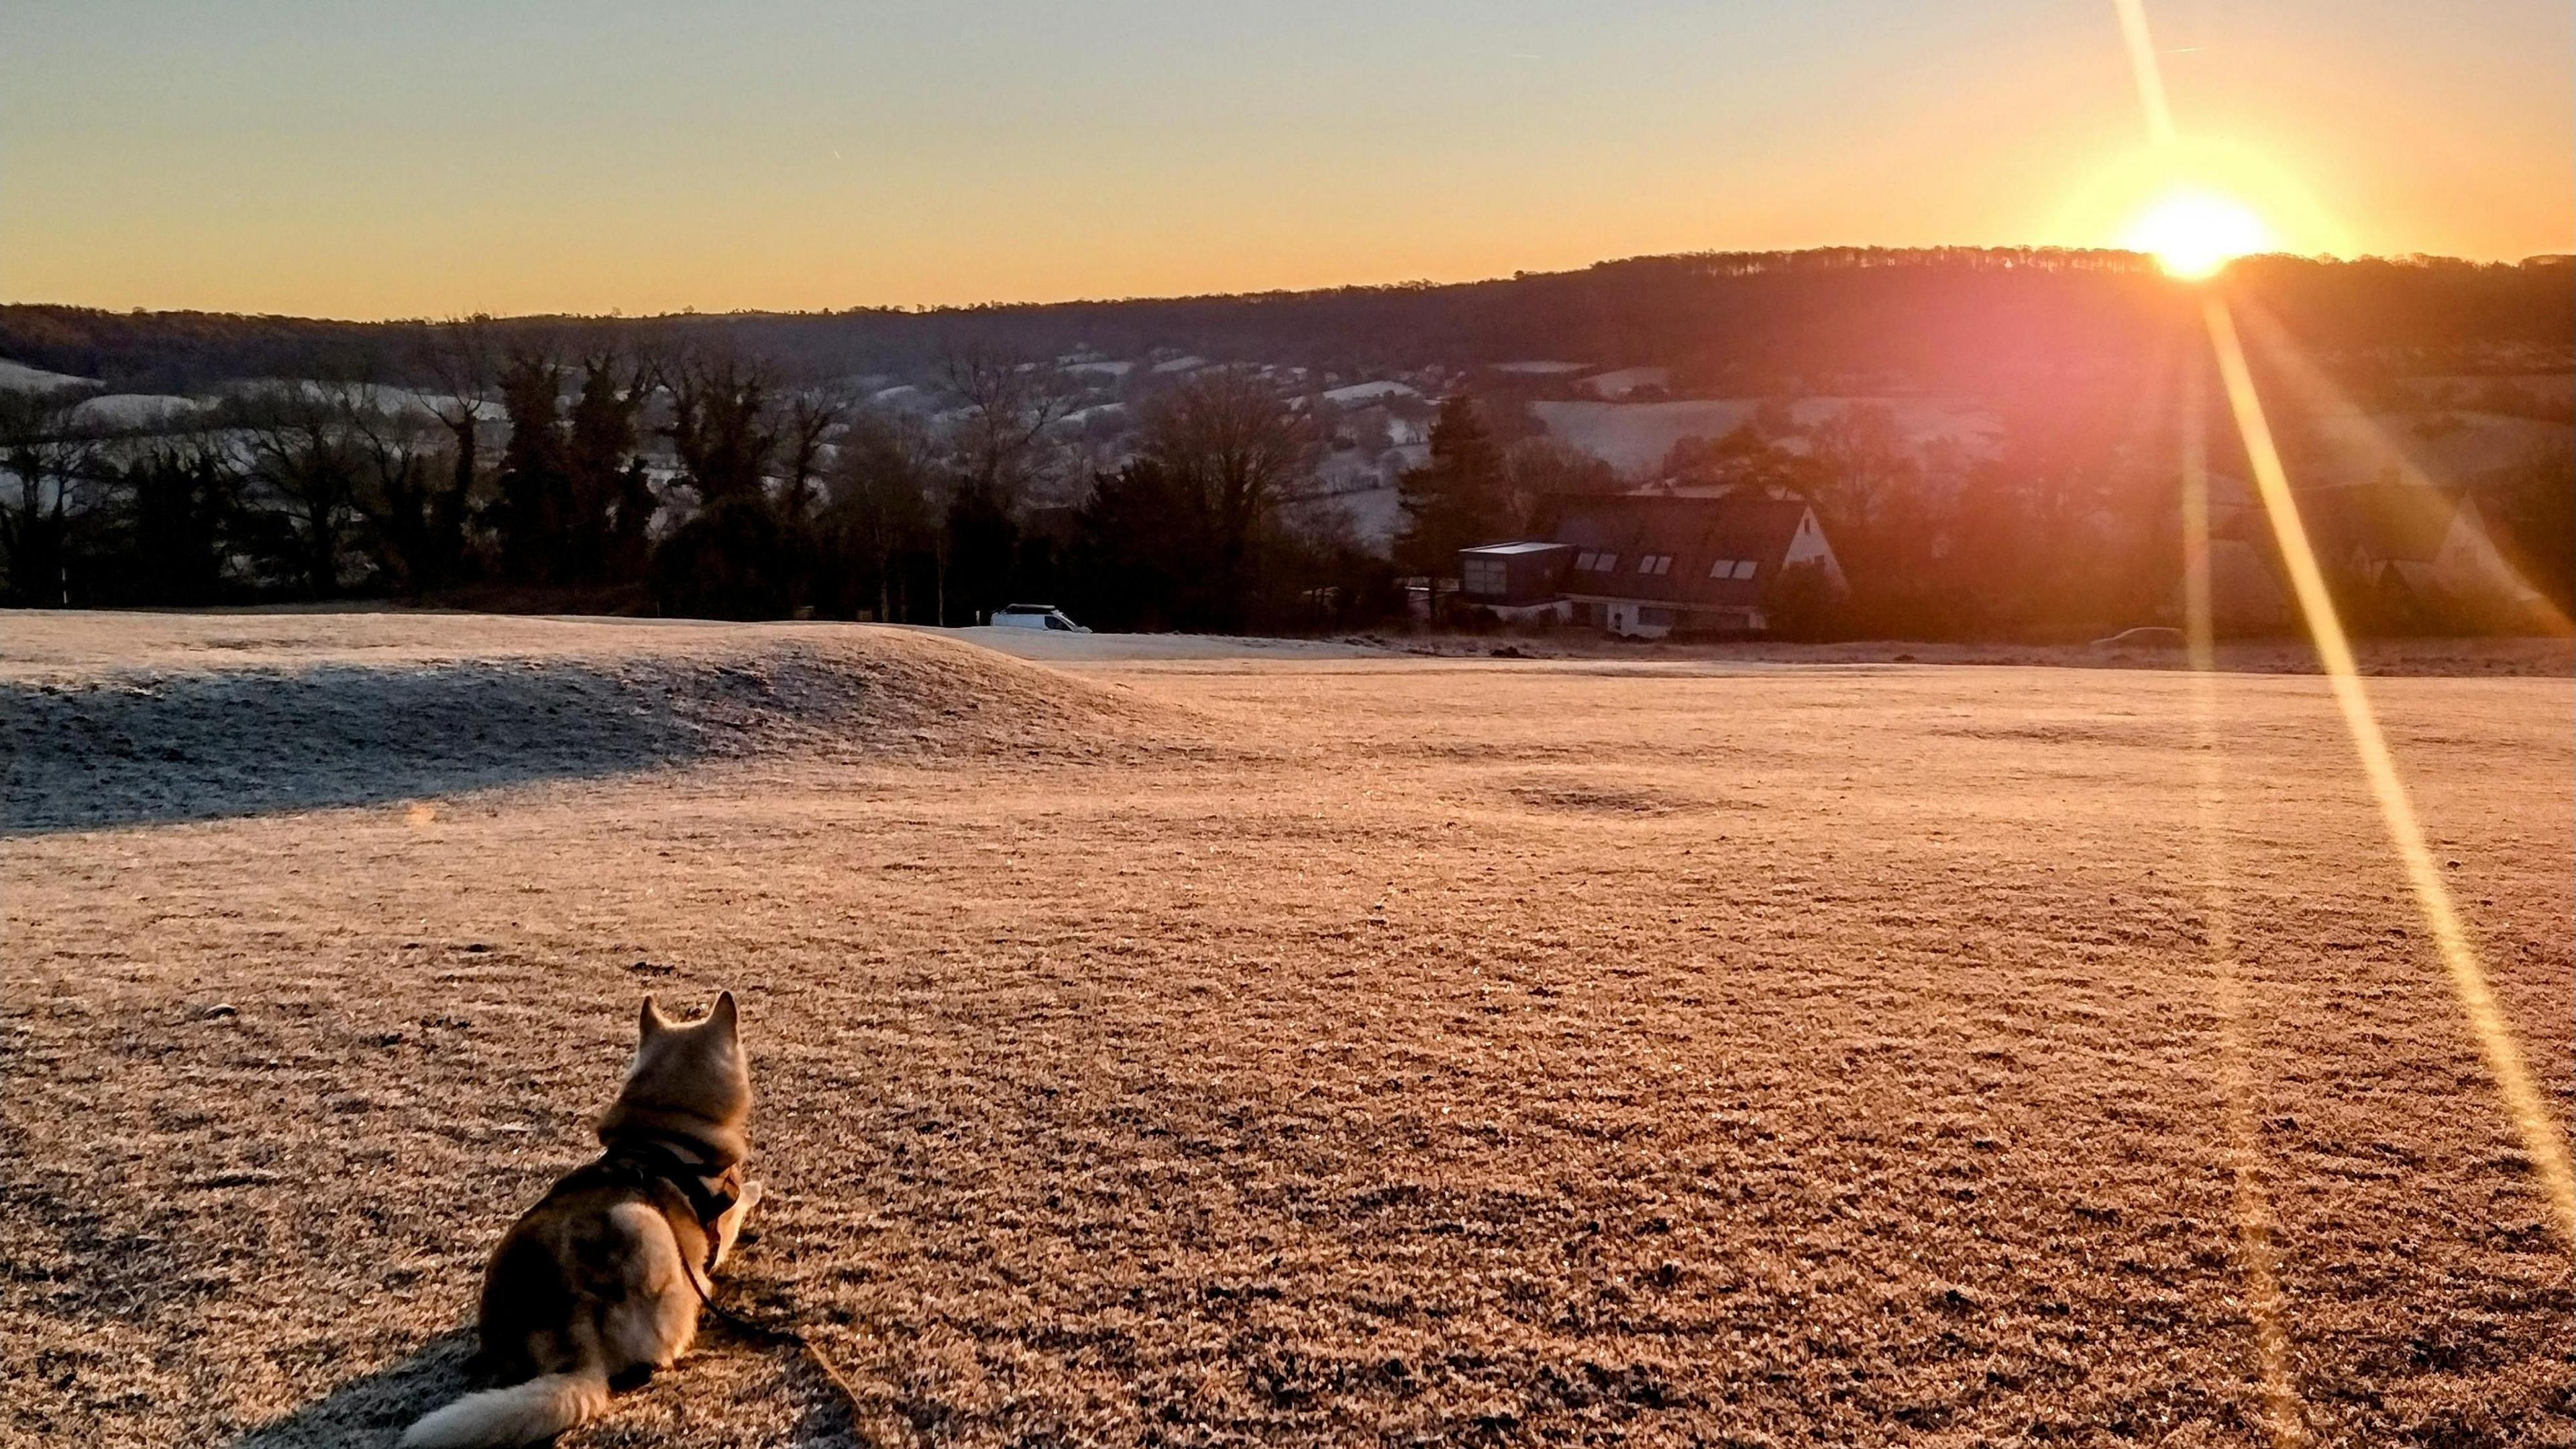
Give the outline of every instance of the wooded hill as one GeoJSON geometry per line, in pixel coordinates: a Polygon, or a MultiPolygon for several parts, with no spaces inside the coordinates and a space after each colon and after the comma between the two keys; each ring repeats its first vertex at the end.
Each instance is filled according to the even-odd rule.
{"type": "MultiPolygon", "coordinates": [[[[2134,253],[2040,249],[1841,249],[1777,253],[1706,253],[1609,261],[1581,270],[1454,285],[1417,284],[1257,294],[934,309],[506,320],[499,331],[538,343],[633,347],[657,341],[717,342],[806,376],[920,373],[960,347],[1047,358],[1085,349],[1120,358],[1162,350],[1361,374],[1544,358],[1672,368],[1675,391],[1823,390],[1854,378],[1956,392],[1989,393],[2037,377],[2093,376],[2159,361],[2198,318],[2193,294],[2134,253]]],[[[2368,359],[2399,372],[2559,371],[2576,358],[2576,264],[2557,255],[2504,265],[2421,258],[2334,261],[2267,256],[2238,262],[2224,284],[2319,359],[2368,359]]],[[[0,307],[0,357],[133,392],[183,393],[246,377],[355,377],[384,382],[419,381],[429,320],[370,323],[193,312],[129,312],[24,303],[0,307]]]]}

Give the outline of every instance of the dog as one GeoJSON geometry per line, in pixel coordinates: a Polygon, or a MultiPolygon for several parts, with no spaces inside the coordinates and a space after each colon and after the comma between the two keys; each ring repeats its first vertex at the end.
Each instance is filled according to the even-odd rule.
{"type": "Polygon", "coordinates": [[[650,995],[641,1006],[638,1046],[621,1091],[595,1127],[603,1155],[565,1175],[505,1234],[486,1267],[478,1313],[478,1348],[467,1370],[481,1381],[504,1385],[463,1397],[415,1422],[399,1441],[407,1449],[539,1444],[604,1412],[612,1395],[673,1364],[691,1346],[715,1271],[726,1261],[763,1189],[744,1178],[751,1090],[734,997],[725,991],[703,1019],[685,1024],[665,1018],[650,995]]]}

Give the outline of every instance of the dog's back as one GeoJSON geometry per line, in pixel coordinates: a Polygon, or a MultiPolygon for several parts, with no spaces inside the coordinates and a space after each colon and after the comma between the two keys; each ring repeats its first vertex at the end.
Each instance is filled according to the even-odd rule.
{"type": "Polygon", "coordinates": [[[604,1410],[611,1391],[673,1362],[692,1341],[703,1294],[698,1268],[719,1261],[751,1200],[738,1189],[750,1089],[730,993],[699,1023],[674,1026],[646,999],[637,1055],[617,1102],[598,1124],[604,1156],[566,1175],[506,1233],[487,1266],[479,1310],[476,1372],[505,1386],[470,1395],[416,1422],[402,1440],[407,1447],[528,1445],[557,1435],[604,1410]]]}

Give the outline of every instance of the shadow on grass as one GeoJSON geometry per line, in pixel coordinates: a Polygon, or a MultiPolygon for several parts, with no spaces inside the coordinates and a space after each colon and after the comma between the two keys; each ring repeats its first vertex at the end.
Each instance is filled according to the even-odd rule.
{"type": "Polygon", "coordinates": [[[559,662],[488,661],[401,667],[327,666],[291,670],[244,670],[69,684],[0,683],[0,736],[10,757],[0,795],[0,836],[384,803],[536,781],[624,774],[703,753],[711,722],[682,713],[706,698],[705,681],[646,671],[618,673],[559,662]]]}
{"type": "Polygon", "coordinates": [[[918,1424],[897,1422],[880,1409],[863,1415],[846,1402],[826,1377],[800,1351],[788,1359],[783,1370],[802,1407],[788,1441],[799,1449],[889,1449],[927,1440],[918,1424]]]}
{"type": "Polygon", "coordinates": [[[473,1348],[473,1331],[463,1328],[434,1340],[401,1362],[339,1386],[327,1395],[232,1440],[232,1449],[322,1449],[326,1446],[392,1445],[409,1424],[430,1410],[461,1396],[468,1390],[463,1367],[473,1348]]]}
{"type": "MultiPolygon", "coordinates": [[[[330,1393],[229,1441],[230,1449],[387,1449],[415,1420],[485,1384],[469,1384],[463,1369],[475,1342],[470,1327],[436,1338],[402,1361],[334,1388],[330,1393]]],[[[709,1339],[736,1352],[774,1351],[788,1391],[802,1406],[786,1442],[801,1449],[867,1449],[913,1443],[922,1424],[887,1410],[860,1418],[806,1357],[710,1325],[709,1339]]]]}

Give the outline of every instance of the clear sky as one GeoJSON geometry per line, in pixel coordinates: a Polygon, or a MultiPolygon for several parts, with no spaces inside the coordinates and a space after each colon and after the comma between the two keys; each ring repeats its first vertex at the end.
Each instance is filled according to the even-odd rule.
{"type": "Polygon", "coordinates": [[[1217,0],[661,3],[657,0],[0,0],[0,300],[375,316],[472,312],[709,310],[1056,299],[1486,277],[1650,252],[1851,244],[2113,244],[2180,167],[2256,212],[2288,250],[2513,257],[2576,248],[2576,20],[2562,0],[2147,0],[2183,147],[2150,154],[2112,0],[1460,0],[1456,3],[1217,0]]]}

